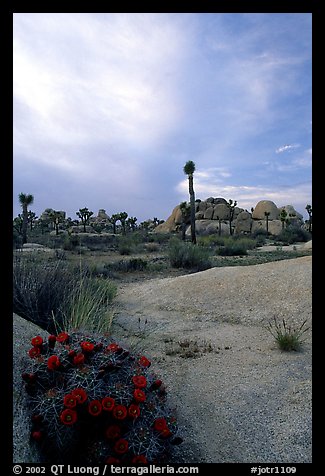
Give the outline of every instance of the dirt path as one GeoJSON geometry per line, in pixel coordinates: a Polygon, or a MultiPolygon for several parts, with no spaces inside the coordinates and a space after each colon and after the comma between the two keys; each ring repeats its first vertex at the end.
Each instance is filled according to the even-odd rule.
{"type": "Polygon", "coordinates": [[[306,319],[311,324],[311,256],[252,266],[215,268],[199,273],[173,278],[159,279],[124,285],[119,290],[113,332],[119,339],[139,349],[153,360],[153,369],[157,371],[167,385],[170,405],[177,409],[179,423],[183,430],[184,441],[176,456],[177,462],[288,463],[311,462],[311,330],[306,335],[306,341],[301,352],[286,353],[278,350],[272,337],[265,328],[265,322],[274,316],[285,318],[287,322],[299,325],[306,319]]]}

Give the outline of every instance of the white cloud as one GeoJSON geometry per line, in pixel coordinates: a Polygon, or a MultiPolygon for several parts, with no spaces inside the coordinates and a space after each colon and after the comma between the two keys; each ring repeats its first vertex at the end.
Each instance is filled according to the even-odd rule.
{"type": "Polygon", "coordinates": [[[277,154],[280,153],[287,151],[289,151],[293,149],[295,149],[300,147],[300,144],[286,144],[276,149],[275,151],[277,154]]]}

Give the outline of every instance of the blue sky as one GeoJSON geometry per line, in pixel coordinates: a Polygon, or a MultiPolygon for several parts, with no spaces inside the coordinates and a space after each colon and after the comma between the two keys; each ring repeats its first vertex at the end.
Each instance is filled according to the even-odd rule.
{"type": "Polygon", "coordinates": [[[34,194],[34,203],[30,208],[39,215],[46,207],[64,211],[75,220],[78,208],[87,207],[96,213],[103,207],[109,215],[124,211],[142,221],[149,218],[167,219],[175,205],[188,199],[188,181],[182,170],[186,161],[193,160],[196,165],[194,180],[196,198],[221,197],[237,200],[239,206],[249,210],[260,200],[272,200],[279,206],[291,204],[306,217],[304,207],[311,202],[312,134],[312,90],[311,57],[312,15],[307,13],[55,13],[14,13],[13,18],[13,132],[14,216],[21,212],[17,196],[21,192],[34,194]]]}

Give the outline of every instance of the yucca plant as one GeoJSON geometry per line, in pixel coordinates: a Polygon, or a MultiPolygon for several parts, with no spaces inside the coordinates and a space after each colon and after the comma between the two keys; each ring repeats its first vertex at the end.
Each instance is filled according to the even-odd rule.
{"type": "Polygon", "coordinates": [[[310,328],[306,326],[307,320],[304,320],[302,324],[298,328],[287,324],[284,318],[280,321],[275,317],[267,323],[267,329],[275,339],[280,349],[284,351],[298,351],[302,345],[303,341],[302,337],[310,328]]]}

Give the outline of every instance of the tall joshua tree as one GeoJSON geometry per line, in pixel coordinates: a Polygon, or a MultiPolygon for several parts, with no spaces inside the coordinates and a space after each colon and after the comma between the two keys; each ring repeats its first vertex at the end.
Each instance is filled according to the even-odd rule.
{"type": "Polygon", "coordinates": [[[21,193],[19,195],[19,201],[21,205],[23,213],[22,212],[23,217],[22,230],[22,242],[23,244],[27,243],[27,236],[28,216],[28,206],[32,204],[34,200],[34,199],[33,195],[29,194],[21,193]]]}
{"type": "Polygon", "coordinates": [[[193,175],[195,171],[195,164],[194,162],[190,160],[191,161],[187,161],[183,169],[184,173],[188,176],[189,186],[190,203],[191,211],[190,209],[191,229],[191,240],[193,244],[196,244],[195,220],[195,196],[193,184],[193,175]]]}
{"type": "Polygon", "coordinates": [[[227,205],[229,209],[229,221],[230,235],[232,235],[233,234],[232,223],[234,217],[235,207],[237,206],[237,202],[235,199],[234,203],[232,199],[229,199],[227,203],[227,205]]]}
{"type": "Polygon", "coordinates": [[[265,210],[264,214],[266,218],[266,231],[268,235],[269,232],[269,218],[270,212],[266,212],[265,210]]]}

